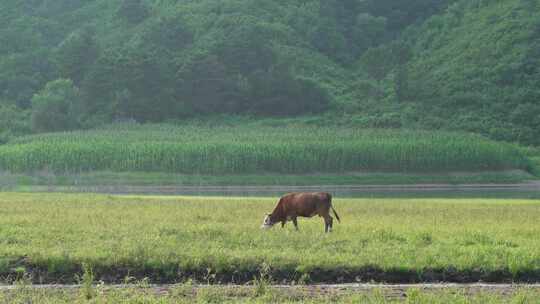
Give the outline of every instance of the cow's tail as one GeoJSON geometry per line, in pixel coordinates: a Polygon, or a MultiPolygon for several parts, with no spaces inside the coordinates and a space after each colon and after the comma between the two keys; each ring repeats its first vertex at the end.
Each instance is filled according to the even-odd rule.
{"type": "Polygon", "coordinates": [[[329,195],[329,199],[330,207],[332,210],[335,216],[338,221],[339,222],[340,222],[340,218],[336,211],[333,207],[332,202],[332,197],[329,193],[328,197],[329,195]]]}
{"type": "Polygon", "coordinates": [[[339,222],[340,222],[340,218],[337,213],[335,209],[334,209],[332,205],[331,208],[335,216],[338,221],[339,222]]]}

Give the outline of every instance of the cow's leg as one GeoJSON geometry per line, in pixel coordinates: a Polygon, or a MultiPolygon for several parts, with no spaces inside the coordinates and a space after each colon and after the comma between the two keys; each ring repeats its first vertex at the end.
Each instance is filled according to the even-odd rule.
{"type": "Polygon", "coordinates": [[[293,225],[294,223],[295,228],[298,232],[299,229],[298,228],[297,217],[293,217],[292,219],[293,225]]]}
{"type": "Polygon", "coordinates": [[[325,226],[325,233],[327,233],[332,231],[333,223],[333,218],[328,214],[324,216],[325,226]]]}
{"type": "Polygon", "coordinates": [[[329,232],[332,232],[333,226],[333,219],[330,215],[329,217],[329,221],[330,219],[329,226],[329,232]]]}
{"type": "Polygon", "coordinates": [[[286,221],[282,221],[281,224],[281,225],[283,229],[286,223],[286,221]]]}

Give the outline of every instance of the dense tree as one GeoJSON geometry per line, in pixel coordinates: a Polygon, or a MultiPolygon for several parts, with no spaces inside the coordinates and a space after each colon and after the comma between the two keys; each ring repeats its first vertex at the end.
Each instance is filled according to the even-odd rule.
{"type": "Polygon", "coordinates": [[[409,0],[405,1],[385,0],[367,0],[365,1],[360,1],[362,8],[366,10],[372,15],[385,17],[388,21],[388,23],[391,33],[396,33],[397,30],[406,26],[425,19],[446,8],[450,4],[458,0],[409,0]]]}
{"type": "Polygon", "coordinates": [[[32,97],[32,109],[31,126],[33,131],[38,132],[50,132],[68,130],[77,127],[77,119],[79,115],[80,98],[78,89],[74,86],[72,81],[67,79],[60,79],[47,83],[45,87],[32,97]]]}
{"type": "Polygon", "coordinates": [[[148,9],[142,0],[122,0],[121,4],[117,12],[118,16],[125,19],[128,23],[135,24],[141,22],[148,17],[149,13],[148,9]]]}
{"type": "Polygon", "coordinates": [[[99,55],[99,50],[96,42],[94,38],[94,34],[92,30],[88,28],[84,28],[84,29],[73,32],[60,44],[56,53],[56,59],[60,74],[62,77],[72,79],[77,85],[81,83],[88,71],[99,55]]]}
{"type": "Polygon", "coordinates": [[[285,67],[278,67],[268,71],[260,71],[254,78],[251,96],[251,100],[256,101],[251,103],[250,107],[251,111],[258,114],[273,115],[294,115],[304,113],[315,113],[320,112],[328,107],[329,97],[326,91],[315,82],[309,79],[301,78],[295,78],[287,72],[285,67]]]}

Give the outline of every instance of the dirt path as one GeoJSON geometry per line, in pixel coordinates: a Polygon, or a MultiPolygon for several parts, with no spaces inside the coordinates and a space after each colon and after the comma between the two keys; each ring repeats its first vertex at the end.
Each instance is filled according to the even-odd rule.
{"type": "Polygon", "coordinates": [[[531,193],[540,192],[540,181],[531,181],[517,184],[425,184],[403,185],[351,185],[333,186],[329,185],[307,186],[136,186],[122,185],[72,186],[33,186],[26,190],[33,192],[83,192],[113,194],[149,194],[172,195],[195,195],[199,194],[208,195],[275,195],[290,192],[324,191],[333,193],[337,195],[350,195],[372,193],[456,193],[461,192],[465,193],[500,192],[513,192],[518,193],[522,192],[531,193]]]}
{"type": "MultiPolygon", "coordinates": [[[[526,289],[529,290],[540,291],[540,284],[485,284],[481,283],[469,284],[456,284],[438,283],[436,284],[398,284],[394,285],[378,284],[335,284],[301,285],[294,286],[288,285],[273,285],[271,288],[280,292],[300,292],[314,296],[337,294],[368,294],[376,291],[381,292],[386,298],[404,298],[412,290],[416,290],[424,292],[450,291],[468,295],[473,295],[481,293],[502,296],[510,296],[517,291],[526,289]]],[[[105,290],[124,289],[146,289],[157,295],[167,295],[180,286],[185,289],[186,285],[132,285],[108,285],[100,287],[105,290]]],[[[60,290],[77,290],[82,286],[78,285],[29,285],[23,287],[37,290],[41,289],[60,290]]],[[[217,288],[230,289],[239,289],[253,288],[252,286],[244,285],[222,285],[217,288]]],[[[21,286],[9,285],[0,286],[0,292],[4,292],[17,290],[21,286]]],[[[207,285],[192,285],[190,286],[194,291],[210,287],[207,285]]]]}

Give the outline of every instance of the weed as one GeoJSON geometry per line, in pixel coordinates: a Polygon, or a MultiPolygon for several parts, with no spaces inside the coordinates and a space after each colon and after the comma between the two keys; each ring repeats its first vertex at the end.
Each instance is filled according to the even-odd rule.
{"type": "Polygon", "coordinates": [[[262,263],[259,269],[259,277],[254,278],[254,282],[255,290],[254,289],[255,296],[260,297],[264,295],[268,292],[268,289],[271,284],[272,279],[271,276],[271,269],[270,265],[265,262],[263,263],[262,263]]]}
{"type": "Polygon", "coordinates": [[[92,267],[89,263],[83,263],[82,265],[83,273],[80,279],[81,289],[80,288],[81,296],[84,298],[88,300],[95,298],[97,294],[94,285],[95,279],[92,267]]]}

